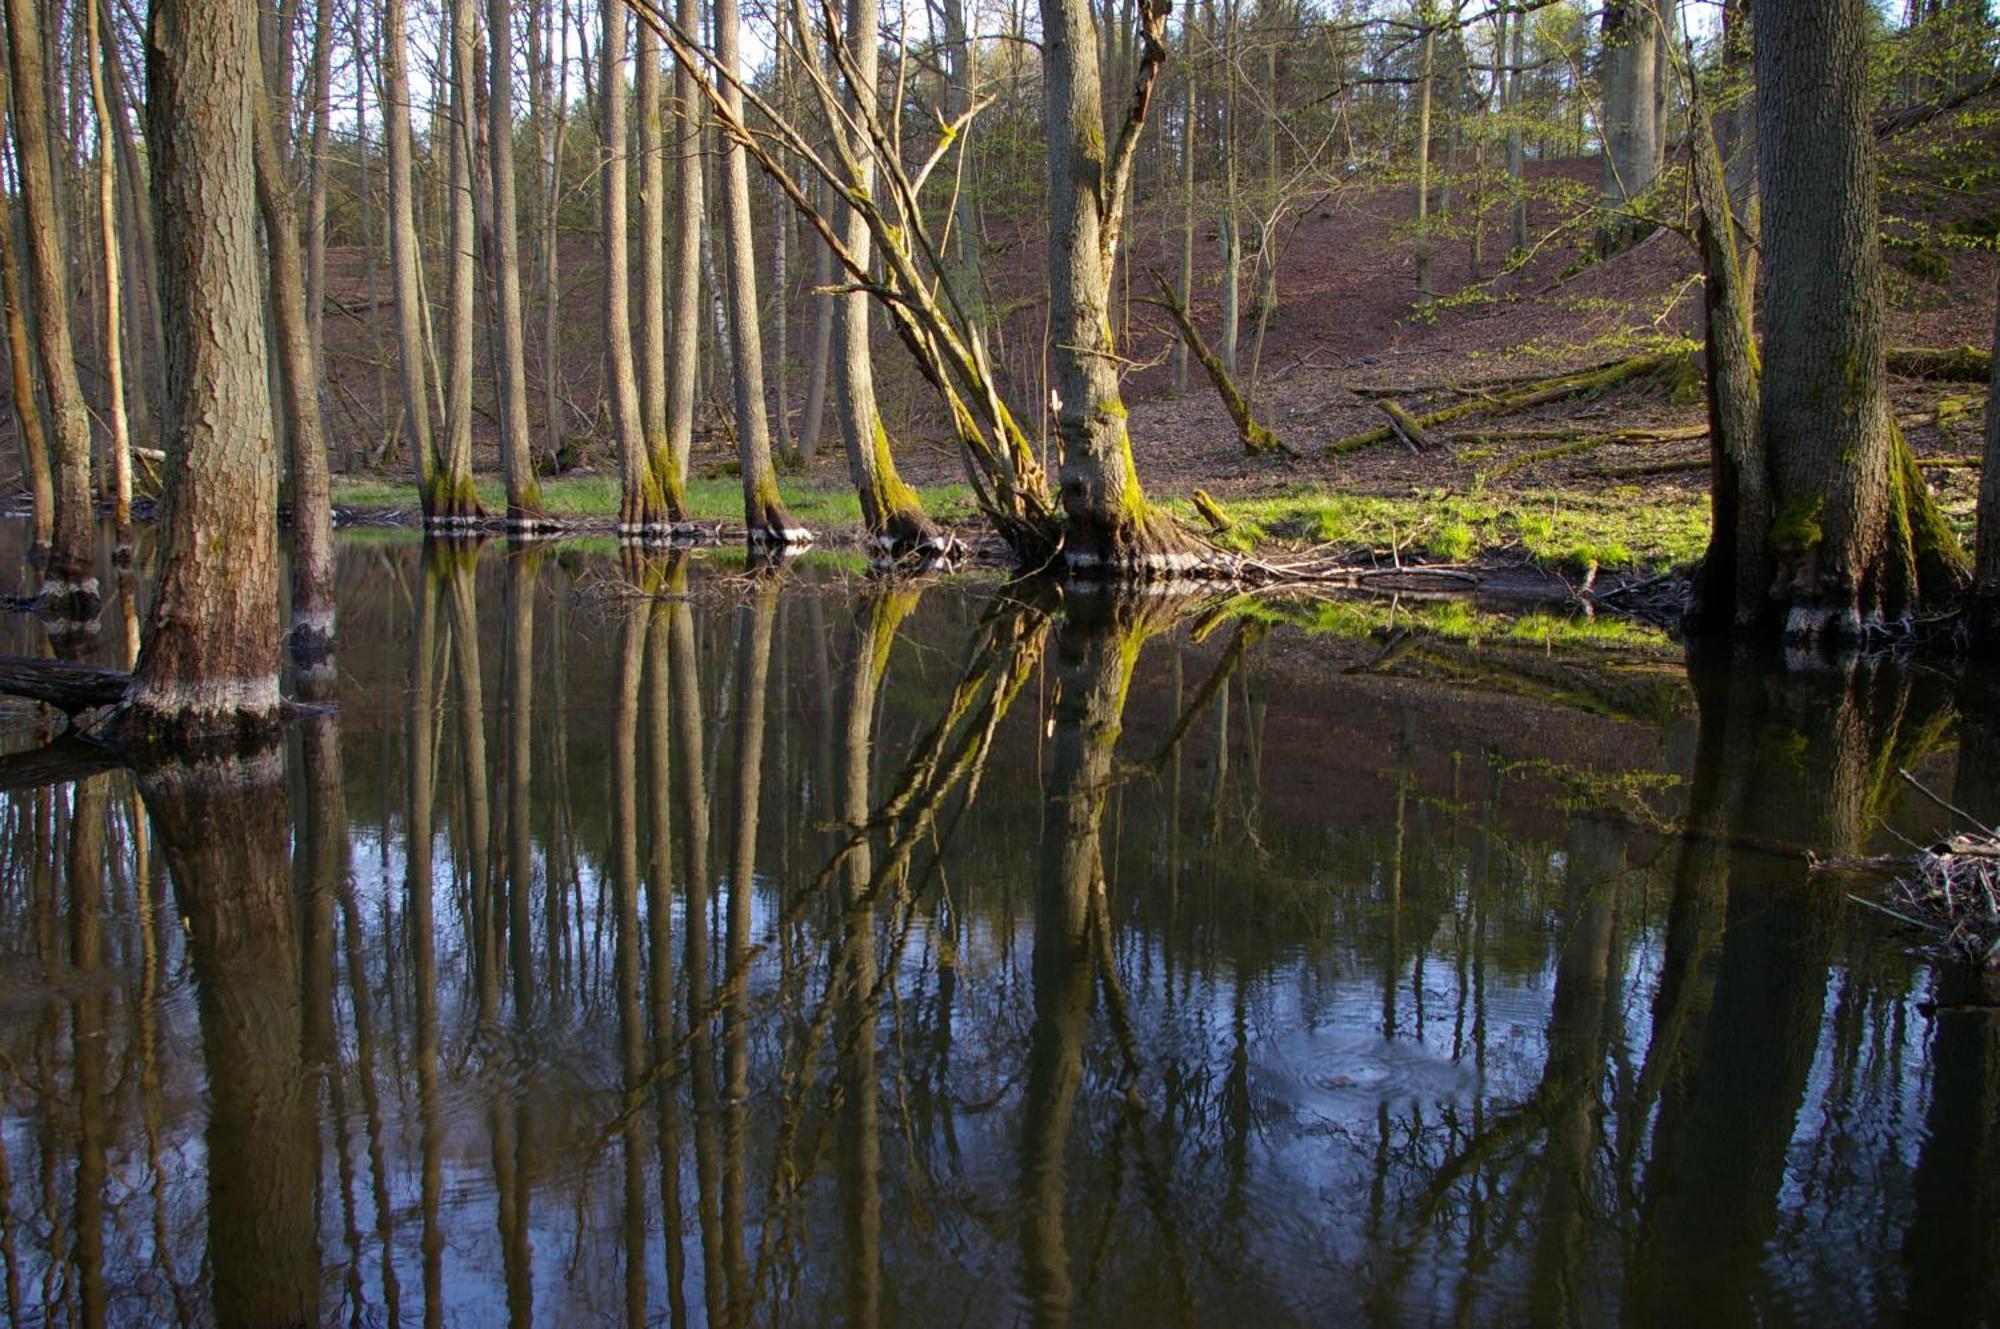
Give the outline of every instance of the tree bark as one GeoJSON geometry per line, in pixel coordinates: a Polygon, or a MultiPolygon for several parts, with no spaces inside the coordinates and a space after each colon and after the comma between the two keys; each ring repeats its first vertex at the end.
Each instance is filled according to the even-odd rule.
{"type": "Polygon", "coordinates": [[[528,410],[523,306],[519,270],[519,232],[514,143],[513,90],[513,8],[511,0],[487,0],[489,60],[488,142],[493,193],[493,265],[497,316],[496,343],[501,435],[501,459],[507,499],[507,519],[510,529],[532,529],[546,516],[533,464],[533,445],[528,410]]]}
{"type": "Polygon", "coordinates": [[[1419,104],[1416,135],[1415,272],[1419,300],[1430,301],[1435,295],[1431,271],[1429,172],[1432,108],[1434,91],[1435,37],[1429,12],[1426,8],[1422,13],[1421,61],[1418,92],[1419,104]]]}
{"type": "MultiPolygon", "coordinates": [[[[893,551],[943,546],[944,538],[924,512],[918,496],[899,476],[875,397],[870,339],[871,296],[859,290],[837,296],[833,343],[839,422],[851,479],[859,495],[865,529],[880,547],[893,551]]],[[[846,103],[857,124],[865,106],[871,114],[878,101],[878,0],[847,0],[845,43],[850,61],[846,103]]],[[[867,221],[855,207],[843,207],[844,243],[862,268],[871,264],[871,235],[867,221]]],[[[850,187],[872,195],[876,185],[873,150],[865,140],[850,145],[862,169],[850,187]]]]}
{"type": "MultiPolygon", "coordinates": [[[[783,545],[810,541],[812,533],[795,524],[781,502],[771,455],[756,283],[754,243],[746,150],[740,142],[725,136],[723,147],[723,199],[726,227],[726,276],[729,298],[729,344],[733,363],[738,450],[745,505],[745,521],[751,542],[783,545]]],[[[722,73],[722,99],[733,120],[742,121],[743,98],[738,79],[744,77],[740,48],[740,20],[736,0],[714,0],[715,60],[722,73]]]]}
{"type": "Polygon", "coordinates": [[[78,377],[71,332],[68,281],[57,200],[38,0],[6,0],[18,190],[25,227],[34,330],[52,432],[54,513],[49,554],[41,590],[50,613],[88,620],[102,601],[94,568],[94,512],[90,482],[91,435],[89,413],[78,377]]]}
{"type": "Polygon", "coordinates": [[[274,725],[279,715],[278,553],[275,528],[277,476],[267,384],[251,123],[257,74],[255,17],[248,7],[195,0],[155,0],[148,44],[148,132],[159,221],[170,412],[161,539],[163,558],[129,702],[132,723],[141,739],[172,741],[191,736],[238,736],[274,725]]]}
{"type": "Polygon", "coordinates": [[[1632,205],[1651,185],[1657,173],[1660,146],[1656,102],[1660,26],[1653,0],[1610,0],[1603,13],[1601,190],[1605,215],[1600,231],[1600,250],[1609,253],[1630,243],[1646,229],[1630,215],[1632,205]]]}
{"type": "Polygon", "coordinates": [[[1765,357],[1761,421],[1772,481],[1772,546],[1777,572],[1767,597],[1768,612],[1790,637],[1856,638],[1869,626],[1902,617],[1964,584],[1964,558],[1895,426],[1887,399],[1875,158],[1866,110],[1869,8],[1865,0],[1832,0],[1817,22],[1801,23],[1782,0],[1756,0],[1753,6],[1758,86],[1760,180],[1770,207],[1765,214],[1765,357]]]}

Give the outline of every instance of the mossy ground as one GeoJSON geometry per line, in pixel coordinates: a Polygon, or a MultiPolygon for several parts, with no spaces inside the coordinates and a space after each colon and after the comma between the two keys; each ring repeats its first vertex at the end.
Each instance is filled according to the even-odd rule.
{"type": "MultiPolygon", "coordinates": [[[[616,475],[558,476],[542,483],[542,495],[547,512],[556,517],[616,520],[622,495],[616,475]]],[[[791,481],[782,485],[785,506],[793,518],[814,529],[858,528],[861,521],[859,500],[850,487],[809,481],[791,481]]],[[[407,481],[345,476],[333,480],[332,501],[336,506],[353,509],[414,509],[417,493],[407,481]]],[[[687,498],[691,520],[741,522],[743,515],[742,481],[733,475],[710,478],[689,478],[687,498]]],[[[917,492],[928,512],[941,521],[968,523],[976,518],[970,492],[964,485],[948,484],[920,488],[917,492]]],[[[489,511],[504,511],[504,489],[497,477],[479,477],[478,495],[489,511]]]]}
{"type": "MultiPolygon", "coordinates": [[[[1628,485],[1587,492],[1572,489],[1471,493],[1440,491],[1399,497],[1365,496],[1302,488],[1274,495],[1218,500],[1235,525],[1218,540],[1241,551],[1330,545],[1359,553],[1461,562],[1490,557],[1524,556],[1545,567],[1566,571],[1649,573],[1669,570],[1700,558],[1708,536],[1707,498],[1679,490],[1650,490],[1628,485]]],[[[1169,505],[1190,524],[1202,525],[1191,504],[1176,502],[1169,505]]]]}

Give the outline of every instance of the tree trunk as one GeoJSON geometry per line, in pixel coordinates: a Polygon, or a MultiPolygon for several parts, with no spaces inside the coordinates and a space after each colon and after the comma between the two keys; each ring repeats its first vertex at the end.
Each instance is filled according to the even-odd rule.
{"type": "MultiPolygon", "coordinates": [[[[1182,242],[1177,296],[1184,308],[1192,309],[1194,277],[1196,180],[1194,141],[1197,123],[1196,108],[1199,89],[1194,61],[1194,35],[1196,28],[1191,13],[1183,17],[1183,54],[1184,90],[1181,121],[1182,242]]],[[[1185,339],[1175,342],[1172,361],[1172,386],[1176,396],[1185,396],[1189,382],[1189,346],[1185,339]]]]}
{"type": "Polygon", "coordinates": [[[97,0],[87,0],[85,11],[85,56],[98,135],[97,149],[99,248],[104,285],[102,293],[104,317],[103,359],[106,370],[115,538],[119,549],[128,557],[131,543],[132,464],[130,427],[126,401],[120,244],[116,196],[116,171],[113,126],[104,88],[102,61],[112,58],[108,49],[100,51],[100,28],[97,0]]]}
{"type": "Polygon", "coordinates": [[[1689,615],[1691,623],[1722,631],[1754,626],[1773,573],[1766,534],[1771,522],[1769,473],[1759,422],[1758,356],[1753,321],[1753,288],[1747,264],[1737,245],[1737,228],[1714,131],[1723,117],[1711,113],[1698,72],[1690,88],[1690,160],[1696,204],[1696,241],[1703,267],[1711,476],[1711,534],[1689,615]]]}
{"type": "MultiPolygon", "coordinates": [[[[809,541],[812,533],[794,524],[781,501],[771,457],[757,293],[747,154],[742,144],[725,136],[723,151],[723,201],[726,224],[726,262],[729,299],[729,341],[734,372],[737,441],[745,506],[745,521],[751,543],[791,544],[809,541]]],[[[715,60],[722,73],[722,103],[738,122],[742,120],[743,97],[737,79],[745,76],[740,51],[740,22],[736,0],[714,0],[715,60]]]]}
{"type": "Polygon", "coordinates": [[[270,263],[269,294],[291,465],[294,545],[292,560],[292,651],[301,660],[321,656],[332,646],[334,630],[333,553],[327,456],[318,392],[318,364],[312,352],[310,319],[304,303],[305,273],[293,190],[285,171],[267,98],[258,96],[254,123],[256,186],[270,263]]]}
{"type": "Polygon", "coordinates": [[[1424,29],[1422,37],[1416,153],[1416,199],[1415,273],[1419,300],[1428,301],[1435,297],[1431,271],[1431,249],[1429,229],[1429,168],[1435,56],[1435,36],[1426,10],[1423,17],[1424,29]]]}
{"type": "Polygon", "coordinates": [[[162,241],[162,301],[168,352],[169,421],[161,563],[147,634],[128,699],[140,737],[167,742],[187,735],[239,735],[275,724],[279,711],[278,553],[275,528],[277,471],[267,386],[252,138],[256,27],[250,8],[195,0],[155,0],[149,46],[148,137],[162,241]]]}
{"type": "Polygon", "coordinates": [[[384,107],[388,165],[388,221],[398,352],[395,356],[402,399],[404,436],[426,519],[432,515],[433,482],[436,469],[432,432],[430,367],[434,354],[428,336],[420,250],[416,228],[405,0],[385,0],[382,40],[382,62],[385,76],[384,107]]]}
{"type": "Polygon", "coordinates": [[[1507,140],[1507,164],[1510,204],[1510,250],[1515,255],[1525,255],[1528,248],[1527,202],[1524,185],[1525,165],[1524,131],[1521,122],[1522,68],[1525,63],[1525,38],[1528,16],[1524,13],[1515,15],[1511,35],[1511,56],[1509,60],[1507,102],[1508,117],[1507,140]]]}
{"type": "Polygon", "coordinates": [[[666,175],[662,139],[661,55],[657,36],[645,22],[637,26],[635,90],[639,171],[639,313],[637,321],[637,379],[642,441],[642,463],[648,477],[647,495],[659,493],[653,509],[630,518],[650,533],[663,533],[672,521],[665,508],[664,471],[671,466],[668,429],[665,241],[666,175]]]}
{"type": "Polygon", "coordinates": [[[636,377],[630,313],[631,274],[628,231],[627,101],[624,68],[627,46],[626,6],[622,0],[605,0],[603,11],[599,95],[601,99],[600,200],[604,257],[603,316],[606,351],[606,388],[618,453],[621,482],[620,535],[640,535],[663,519],[663,500],[649,466],[643,436],[639,390],[636,377]]]}
{"type": "Polygon", "coordinates": [[[1977,515],[1977,550],[1975,570],[1975,627],[1986,635],[2000,637],[2000,310],[1997,310],[1993,368],[1986,413],[1983,461],[1977,515]]]}
{"type": "Polygon", "coordinates": [[[1765,215],[1765,366],[1761,419],[1772,484],[1771,546],[1777,570],[1767,605],[1788,636],[1856,638],[1871,625],[1899,618],[1964,584],[1964,558],[1893,422],[1887,397],[1874,143],[1867,112],[1867,66],[1870,14],[1866,0],[1833,0],[1819,22],[1800,24],[1782,0],[1757,0],[1753,7],[1758,81],[1760,179],[1771,208],[1765,215]]]}
{"type": "MultiPolygon", "coordinates": [[[[4,293],[11,393],[16,417],[24,485],[31,495],[33,532],[30,559],[39,559],[47,554],[54,526],[54,498],[47,443],[38,402],[25,292],[15,245],[15,219],[13,207],[0,204],[0,284],[0,293],[4,293]]],[[[0,133],[6,132],[10,79],[4,61],[0,59],[0,133]]]]}
{"type": "Polygon", "coordinates": [[[1601,191],[1605,215],[1600,231],[1600,251],[1610,253],[1638,238],[1646,228],[1630,215],[1634,202],[1653,184],[1659,158],[1659,127],[1656,110],[1659,23],[1653,0],[1610,0],[1603,14],[1601,191]]]}
{"type": "MultiPolygon", "coordinates": [[[[331,85],[333,0],[316,0],[313,57],[313,101],[308,163],[309,185],[305,222],[305,301],[313,365],[323,365],[322,351],[329,182],[327,147],[331,129],[331,85]]],[[[356,201],[359,208],[367,206],[364,199],[356,201]]],[[[365,146],[356,155],[365,155],[365,146]]]]}
{"type": "MultiPolygon", "coordinates": [[[[817,454],[823,422],[835,314],[838,302],[830,296],[819,296],[814,299],[815,321],[806,399],[799,438],[800,455],[809,460],[817,454]]],[[[834,279],[834,259],[830,248],[816,233],[811,243],[814,255],[814,283],[816,290],[832,286],[834,279]]],[[[824,212],[828,191],[822,181],[819,186],[819,205],[824,212]]]]}
{"type": "MultiPolygon", "coordinates": [[[[942,546],[944,539],[927,517],[915,492],[900,478],[875,398],[870,339],[871,296],[857,290],[837,297],[833,342],[839,421],[851,478],[859,496],[865,529],[878,545],[890,551],[942,546]]],[[[845,44],[851,61],[846,102],[853,123],[873,113],[878,101],[878,5],[876,0],[847,0],[845,44]]],[[[863,269],[871,263],[871,236],[867,221],[856,208],[843,209],[844,243],[863,269]]],[[[863,139],[850,145],[862,169],[851,187],[870,196],[877,187],[871,146],[863,139]]]]}
{"type": "Polygon", "coordinates": [[[48,120],[48,94],[40,29],[39,0],[6,0],[18,192],[25,224],[34,331],[52,430],[54,513],[50,547],[41,592],[50,613],[87,621],[102,601],[94,571],[94,512],[90,482],[91,435],[89,413],[78,378],[70,324],[70,306],[48,120]]]}
{"type": "Polygon", "coordinates": [[[489,113],[488,142],[493,192],[493,255],[497,320],[496,351],[501,433],[501,459],[507,499],[507,519],[510,529],[531,529],[546,515],[534,469],[532,437],[528,411],[523,307],[519,271],[519,231],[514,144],[513,91],[513,20],[511,0],[488,0],[489,113]]]}
{"type": "MultiPolygon", "coordinates": [[[[1056,426],[1062,448],[1060,487],[1065,517],[1064,556],[1075,573],[1129,577],[1185,572],[1194,560],[1183,536],[1145,501],[1134,465],[1126,411],[1120,395],[1109,314],[1111,244],[1105,226],[1107,210],[1115,204],[1117,182],[1109,180],[1097,55],[1088,0],[1040,0],[1045,42],[1044,123],[1048,155],[1050,235],[1048,262],[1050,299],[1049,353],[1053,377],[1056,426]]],[[[1164,14],[1148,5],[1148,23],[1164,23],[1164,14]]]]}
{"type": "Polygon", "coordinates": [[[1224,89],[1223,162],[1225,181],[1223,214],[1217,231],[1222,269],[1220,357],[1232,377],[1238,371],[1238,351],[1240,338],[1241,280],[1240,176],[1237,146],[1237,112],[1236,71],[1239,0],[1227,0],[1224,7],[1224,58],[1222,72],[1224,89]]]}
{"type": "Polygon", "coordinates": [[[432,480],[426,519],[427,528],[451,530],[475,525],[486,517],[474,486],[472,461],[473,372],[475,357],[475,280],[477,232],[473,178],[475,146],[474,135],[475,6],[472,0],[452,0],[449,16],[450,42],[448,144],[449,226],[447,260],[447,353],[443,444],[432,480]]]}
{"type": "MultiPolygon", "coordinates": [[[[688,517],[686,487],[699,378],[701,329],[702,228],[707,209],[702,157],[704,104],[694,73],[676,61],[675,80],[675,166],[678,200],[675,220],[670,362],[667,389],[667,453],[664,470],[659,473],[669,521],[685,523],[688,517]]],[[[678,0],[676,19],[685,33],[700,30],[700,0],[678,0]]]]}

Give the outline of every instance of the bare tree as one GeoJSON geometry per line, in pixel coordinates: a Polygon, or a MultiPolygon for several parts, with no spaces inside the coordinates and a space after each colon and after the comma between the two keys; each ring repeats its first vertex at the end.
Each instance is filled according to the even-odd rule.
{"type": "Polygon", "coordinates": [[[399,353],[396,357],[402,400],[403,431],[426,517],[431,515],[436,464],[432,432],[429,342],[419,244],[416,229],[405,0],[385,0],[382,34],[382,65],[385,79],[384,110],[388,165],[388,228],[399,353]]]}
{"type": "Polygon", "coordinates": [[[600,50],[601,74],[598,88],[601,107],[600,197],[605,273],[602,313],[606,340],[607,390],[618,451],[621,481],[620,534],[640,535],[661,522],[662,502],[645,451],[631,328],[629,283],[627,101],[624,69],[627,47],[627,10],[619,0],[605,0],[600,50]]]}
{"type": "Polygon", "coordinates": [[[513,8],[511,0],[487,0],[489,69],[488,110],[488,143],[493,190],[496,365],[499,393],[502,468],[507,496],[507,518],[510,529],[532,528],[546,516],[533,464],[531,431],[528,413],[523,302],[520,287],[517,195],[514,147],[513,88],[513,8]]]}
{"type": "MultiPolygon", "coordinates": [[[[10,204],[0,207],[0,284],[0,292],[4,292],[11,393],[18,428],[17,435],[22,455],[22,475],[32,501],[33,536],[31,558],[45,556],[53,533],[54,501],[47,442],[37,398],[25,291],[16,250],[13,210],[10,204]]],[[[4,60],[0,60],[0,134],[4,134],[9,116],[8,95],[11,82],[4,60]]]]}
{"type": "Polygon", "coordinates": [[[131,542],[132,461],[130,428],[126,402],[124,340],[121,325],[123,297],[121,290],[122,271],[116,193],[115,133],[105,93],[103,62],[111,58],[108,50],[103,50],[97,0],[85,0],[86,58],[93,110],[98,130],[97,163],[98,240],[103,283],[104,346],[115,539],[120,549],[129,549],[131,542]]]}
{"type": "Polygon", "coordinates": [[[449,12],[449,114],[445,129],[448,136],[449,224],[447,262],[447,354],[443,446],[438,457],[427,508],[427,523],[448,529],[477,523],[486,516],[475,489],[472,471],[473,372],[475,353],[475,315],[476,223],[474,189],[474,77],[477,10],[472,0],[452,0],[449,12]]]}

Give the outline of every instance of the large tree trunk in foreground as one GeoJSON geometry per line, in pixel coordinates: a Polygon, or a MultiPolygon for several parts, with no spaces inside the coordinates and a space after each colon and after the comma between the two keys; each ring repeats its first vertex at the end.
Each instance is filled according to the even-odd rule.
{"type": "Polygon", "coordinates": [[[292,474],[292,651],[302,657],[320,655],[331,647],[334,629],[333,552],[327,455],[318,392],[318,363],[313,353],[311,325],[304,299],[306,273],[292,189],[285,172],[266,97],[259,97],[254,123],[257,187],[271,269],[269,289],[292,474]]]}
{"type": "Polygon", "coordinates": [[[531,528],[546,514],[535,476],[527,399],[524,317],[519,272],[518,212],[514,148],[512,3],[508,0],[488,0],[489,91],[488,95],[490,168],[493,184],[495,289],[498,326],[495,331],[501,434],[501,459],[507,499],[507,518],[510,528],[531,528]]]}
{"type": "Polygon", "coordinates": [[[161,244],[169,403],[162,564],[130,698],[135,728],[146,739],[241,731],[274,724],[279,710],[278,554],[275,527],[277,475],[267,383],[251,125],[257,72],[255,16],[248,7],[195,0],[155,0],[148,54],[148,126],[161,244]]]}
{"type": "Polygon", "coordinates": [[[386,0],[382,34],[383,64],[386,83],[384,107],[388,165],[388,223],[399,354],[395,356],[402,399],[404,436],[426,516],[430,514],[435,465],[430,407],[429,346],[424,307],[425,296],[415,218],[405,0],[386,0]]]}
{"type": "Polygon", "coordinates": [[[6,0],[9,63],[14,94],[13,120],[19,192],[25,223],[35,333],[52,430],[55,509],[49,554],[42,590],[51,611],[85,619],[92,617],[101,599],[94,571],[94,512],[90,483],[91,434],[89,412],[78,377],[71,332],[69,299],[48,124],[48,91],[40,27],[40,0],[6,0]]]}
{"type": "MultiPolygon", "coordinates": [[[[898,474],[875,398],[869,329],[872,297],[859,290],[838,297],[833,339],[834,368],[837,375],[839,421],[852,482],[858,491],[865,529],[879,544],[892,550],[941,545],[944,539],[926,515],[916,494],[898,474]]],[[[847,100],[852,115],[859,116],[857,106],[875,107],[877,96],[878,43],[876,38],[878,11],[876,0],[848,0],[845,39],[852,61],[847,100]]],[[[862,267],[870,264],[871,238],[867,220],[853,207],[844,208],[844,241],[862,267]]],[[[874,159],[867,142],[852,145],[863,169],[852,187],[868,193],[875,189],[874,159]]]]}
{"type": "Polygon", "coordinates": [[[1045,127],[1048,143],[1050,234],[1048,265],[1051,308],[1049,339],[1057,429],[1062,447],[1060,488],[1065,517],[1064,554],[1069,569],[1086,574],[1137,577],[1187,571],[1196,559],[1167,517],[1150,508],[1139,486],[1117,377],[1109,305],[1115,226],[1105,227],[1118,192],[1108,176],[1096,39],[1088,0],[1041,0],[1045,47],[1045,127]]]}
{"type": "Polygon", "coordinates": [[[1870,14],[1867,0],[1832,0],[1808,23],[1784,0],[1756,0],[1753,10],[1758,87],[1760,177],[1764,193],[1765,339],[1762,428],[1771,474],[1775,579],[1768,593],[1768,611],[1792,637],[1857,637],[1870,625],[1902,618],[1924,603],[1961,589],[1965,560],[1894,424],[1887,395],[1874,141],[1867,114],[1867,63],[1870,14]]]}
{"type": "MultiPolygon", "coordinates": [[[[752,543],[790,544],[810,541],[812,533],[795,524],[781,502],[771,455],[758,305],[747,152],[741,143],[724,136],[722,188],[726,231],[726,278],[729,297],[729,342],[734,378],[737,434],[747,530],[752,543]]],[[[730,117],[741,123],[744,97],[737,79],[744,76],[740,51],[740,20],[736,0],[714,0],[715,61],[722,73],[722,99],[730,117]]]]}

